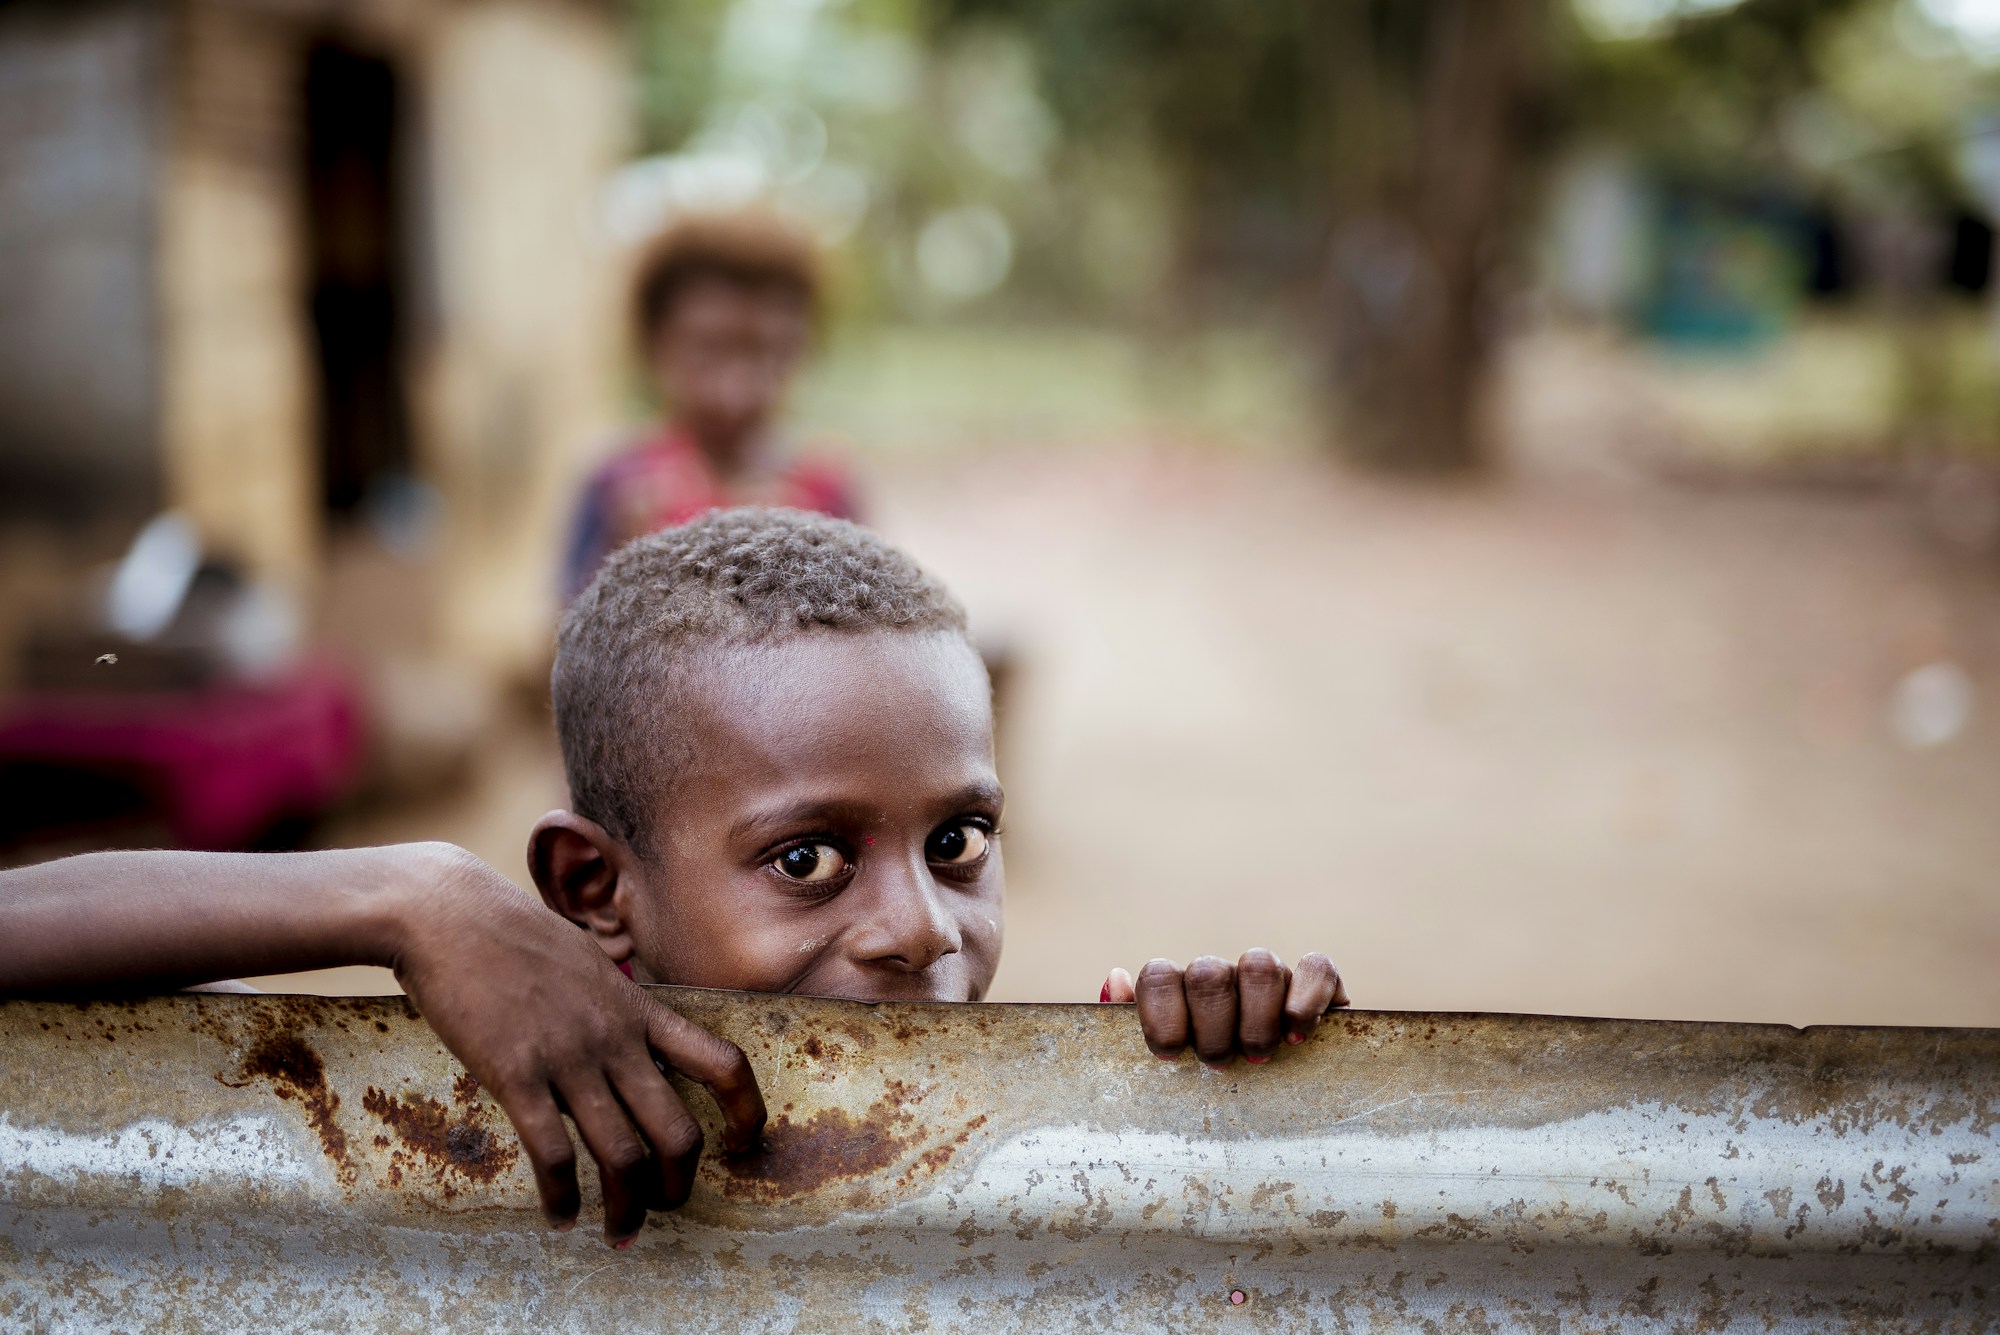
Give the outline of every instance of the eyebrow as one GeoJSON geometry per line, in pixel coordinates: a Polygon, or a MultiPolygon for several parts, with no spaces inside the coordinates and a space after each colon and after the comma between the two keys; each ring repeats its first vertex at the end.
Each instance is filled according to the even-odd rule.
{"type": "MultiPolygon", "coordinates": [[[[732,825],[728,836],[732,840],[754,836],[764,836],[777,829],[815,825],[866,824],[881,814],[873,805],[844,799],[807,799],[784,806],[748,813],[732,825]]],[[[1004,792],[998,783],[980,780],[963,786],[940,801],[939,807],[958,812],[973,807],[999,808],[1004,803],[1004,792]]]]}

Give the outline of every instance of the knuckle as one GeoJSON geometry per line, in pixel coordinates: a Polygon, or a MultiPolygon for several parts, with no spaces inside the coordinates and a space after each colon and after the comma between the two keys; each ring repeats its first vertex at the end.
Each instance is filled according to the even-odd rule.
{"type": "Polygon", "coordinates": [[[573,1175],[576,1163],[576,1151],[567,1136],[548,1135],[538,1138],[528,1146],[531,1161],[539,1165],[546,1175],[558,1178],[573,1175]]]}
{"type": "Polygon", "coordinates": [[[661,1132],[660,1142],[656,1148],[661,1158],[668,1161],[679,1161],[699,1156],[704,1144],[704,1138],[698,1125],[691,1119],[684,1116],[676,1120],[661,1132]]]}
{"type": "Polygon", "coordinates": [[[1185,975],[1185,986],[1189,996],[1207,998],[1234,991],[1235,971],[1229,963],[1212,956],[1205,956],[1197,959],[1189,965],[1185,975]]]}
{"type": "Polygon", "coordinates": [[[600,1166],[606,1173],[616,1176],[625,1176],[637,1169],[647,1158],[646,1146],[636,1137],[628,1132],[612,1138],[597,1155],[600,1166]]]}
{"type": "Polygon", "coordinates": [[[514,1100],[526,1101],[547,1087],[549,1073],[532,1052],[517,1048],[498,1055],[491,1063],[491,1069],[474,1073],[488,1092],[505,1106],[514,1100]]]}
{"type": "Polygon", "coordinates": [[[1237,966],[1238,975],[1245,983],[1272,984],[1282,981],[1286,973],[1284,966],[1275,954],[1265,949],[1253,949],[1242,956],[1237,966]]]}
{"type": "Polygon", "coordinates": [[[1306,1019],[1315,1018],[1323,1012],[1330,999],[1330,995],[1317,989],[1295,987],[1285,1001],[1283,1009],[1287,1018],[1295,1023],[1306,1019]]]}
{"type": "Polygon", "coordinates": [[[652,1040],[674,1066],[691,1070],[699,1068],[705,1079],[724,1084],[737,1083],[754,1078],[748,1059],[737,1045],[664,1008],[656,1008],[652,1040]]]}
{"type": "Polygon", "coordinates": [[[712,1063],[717,1083],[726,1086],[739,1086],[754,1083],[754,1072],[748,1059],[738,1045],[716,1037],[712,1063]]]}

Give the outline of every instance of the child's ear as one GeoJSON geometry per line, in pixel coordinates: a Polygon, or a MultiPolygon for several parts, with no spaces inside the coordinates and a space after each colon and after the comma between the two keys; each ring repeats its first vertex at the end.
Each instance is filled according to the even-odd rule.
{"type": "Polygon", "coordinates": [[[542,897],[551,909],[588,930],[612,961],[622,963],[632,957],[634,945],[626,916],[626,898],[619,893],[621,882],[636,874],[635,859],[628,846],[593,821],[560,809],[541,817],[531,832],[528,851],[529,870],[542,897]]]}

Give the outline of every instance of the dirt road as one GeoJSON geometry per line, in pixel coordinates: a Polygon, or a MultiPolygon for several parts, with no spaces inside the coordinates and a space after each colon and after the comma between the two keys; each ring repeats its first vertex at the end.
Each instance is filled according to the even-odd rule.
{"type": "MultiPolygon", "coordinates": [[[[1024,664],[1007,729],[1009,933],[996,999],[1091,999],[1108,965],[1266,945],[1285,955],[1327,948],[1364,1006],[1811,1022],[2000,1025],[2000,570],[1930,545],[1889,498],[1750,491],[1712,493],[1559,476],[1444,495],[1357,482],[1300,459],[1106,450],[918,464],[879,480],[880,524],[943,573],[1024,664]],[[1967,672],[1984,707],[1949,741],[1915,747],[1890,725],[1892,692],[1911,670],[1943,661],[1967,672]]],[[[551,746],[527,735],[506,740],[476,790],[442,804],[336,828],[338,838],[453,837],[517,876],[527,823],[562,797],[551,746]]]]}

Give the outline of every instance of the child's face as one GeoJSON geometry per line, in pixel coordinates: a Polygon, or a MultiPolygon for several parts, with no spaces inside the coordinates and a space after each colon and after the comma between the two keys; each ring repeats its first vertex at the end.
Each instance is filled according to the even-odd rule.
{"type": "Polygon", "coordinates": [[[978,1000],[990,987],[1001,947],[1003,877],[996,833],[1004,799],[995,773],[988,679],[978,656],[958,634],[808,634],[783,643],[721,650],[691,684],[679,731],[685,761],[657,819],[656,854],[620,880],[635,976],[643,981],[867,999],[978,1000]]]}
{"type": "Polygon", "coordinates": [[[804,303],[794,296],[719,279],[696,279],[676,296],[654,337],[650,353],[655,381],[680,421],[710,446],[734,450],[762,431],[777,411],[810,339],[810,319],[804,303]]]}

